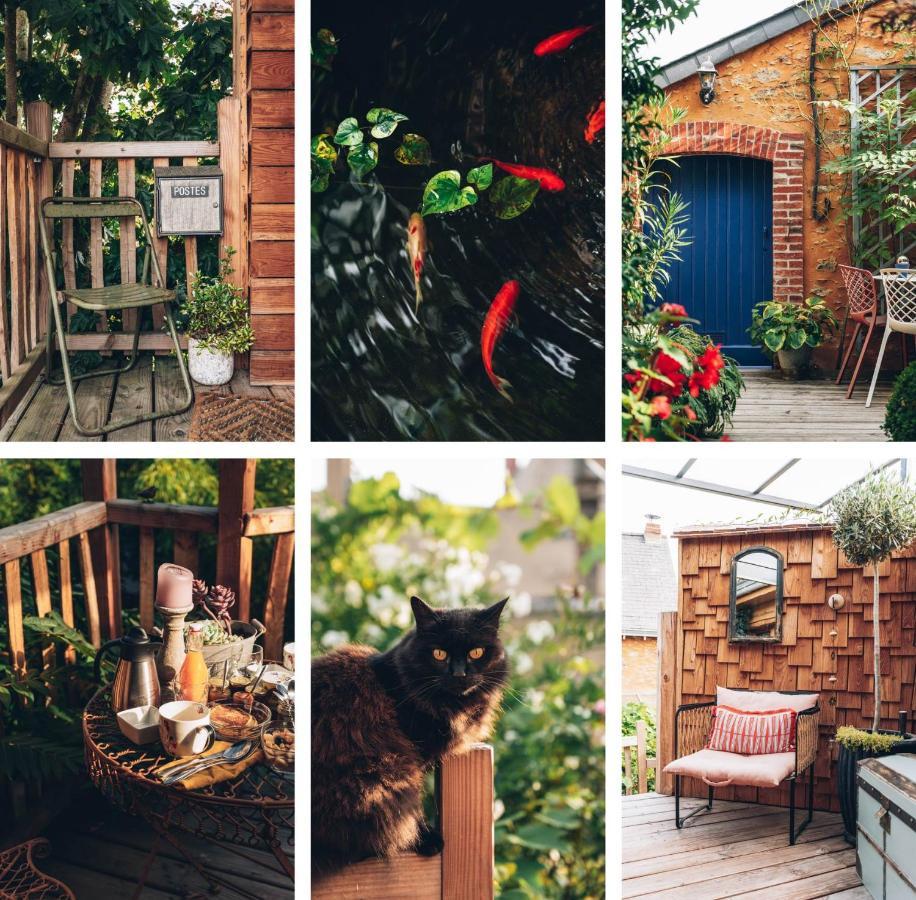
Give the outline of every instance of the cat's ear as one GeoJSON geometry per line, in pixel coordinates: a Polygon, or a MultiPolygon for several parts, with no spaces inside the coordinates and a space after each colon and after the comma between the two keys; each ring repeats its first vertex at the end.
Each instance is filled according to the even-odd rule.
{"type": "Polygon", "coordinates": [[[477,619],[481,626],[486,626],[498,628],[501,613],[509,598],[507,597],[477,614],[477,619]]]}
{"type": "Polygon", "coordinates": [[[422,630],[433,626],[438,620],[439,613],[430,607],[418,597],[414,596],[410,598],[411,605],[418,630],[422,630]]]}

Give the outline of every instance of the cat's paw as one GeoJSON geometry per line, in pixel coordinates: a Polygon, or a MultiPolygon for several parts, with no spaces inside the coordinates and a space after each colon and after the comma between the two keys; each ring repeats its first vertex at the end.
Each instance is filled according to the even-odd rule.
{"type": "Polygon", "coordinates": [[[441,853],[444,843],[442,836],[438,831],[431,829],[424,829],[418,838],[414,848],[419,855],[430,857],[441,853]]]}

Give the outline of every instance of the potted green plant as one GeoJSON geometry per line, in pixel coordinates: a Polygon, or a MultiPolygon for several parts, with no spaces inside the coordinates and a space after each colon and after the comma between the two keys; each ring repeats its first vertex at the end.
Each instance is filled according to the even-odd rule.
{"type": "Polygon", "coordinates": [[[192,378],[200,384],[213,386],[227,383],[231,380],[234,368],[234,354],[247,352],[253,344],[253,334],[249,317],[247,300],[242,289],[231,283],[233,248],[227,248],[225,257],[220,260],[218,274],[207,275],[198,270],[194,277],[191,291],[180,310],[187,320],[189,370],[192,378]]]}
{"type": "Polygon", "coordinates": [[[752,322],[748,332],[752,341],[770,355],[775,356],[783,373],[788,377],[798,377],[807,369],[810,359],[811,350],[821,345],[826,337],[837,325],[836,317],[822,297],[810,296],[800,303],[769,300],[756,304],[752,314],[752,322]]]}
{"type": "Polygon", "coordinates": [[[916,489],[884,470],[844,489],[831,500],[826,510],[826,517],[833,528],[833,541],[853,566],[873,567],[873,593],[872,616],[873,638],[874,704],[872,727],[865,738],[853,733],[857,729],[841,730],[836,737],[839,747],[837,787],[847,840],[854,843],[856,816],[856,764],[861,757],[886,754],[900,739],[911,739],[912,735],[881,731],[881,647],[879,605],[880,594],[879,565],[890,557],[893,552],[910,546],[916,539],[916,489]],[[881,740],[888,735],[894,735],[894,741],[881,740]]]}

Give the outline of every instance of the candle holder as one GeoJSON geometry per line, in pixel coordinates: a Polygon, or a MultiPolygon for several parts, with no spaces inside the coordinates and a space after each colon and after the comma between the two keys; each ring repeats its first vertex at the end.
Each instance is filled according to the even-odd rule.
{"type": "Polygon", "coordinates": [[[166,607],[156,604],[155,609],[164,618],[163,642],[157,658],[157,672],[160,684],[161,704],[181,698],[178,696],[177,680],[186,656],[184,636],[183,635],[185,616],[194,609],[193,604],[183,608],[166,607]]]}

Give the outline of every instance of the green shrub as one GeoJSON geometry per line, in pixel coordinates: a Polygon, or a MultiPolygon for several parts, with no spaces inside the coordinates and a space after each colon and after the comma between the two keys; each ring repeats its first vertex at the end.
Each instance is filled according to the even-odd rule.
{"type": "Polygon", "coordinates": [[[228,247],[226,255],[220,262],[218,275],[208,275],[199,270],[194,275],[191,294],[181,308],[182,314],[187,317],[187,333],[199,342],[201,348],[226,353],[244,353],[253,346],[254,338],[248,314],[248,302],[243,290],[230,282],[229,277],[232,273],[231,257],[236,251],[228,247]]]}
{"type": "Polygon", "coordinates": [[[837,729],[835,738],[837,743],[850,750],[863,750],[881,753],[886,753],[902,740],[901,735],[887,734],[882,734],[861,730],[851,726],[843,726],[837,729]]]}
{"type": "MultiPolygon", "coordinates": [[[[641,721],[647,725],[646,737],[646,753],[648,758],[657,757],[657,732],[655,719],[651,711],[646,704],[641,702],[632,701],[623,705],[621,721],[621,733],[622,737],[635,736],[637,723],[641,721]]],[[[623,764],[623,756],[621,756],[621,793],[626,794],[628,789],[635,793],[638,788],[638,768],[635,754],[632,754],[631,777],[627,780],[623,764]]],[[[650,769],[647,775],[648,791],[655,790],[656,776],[655,771],[650,769]]]]}
{"type": "Polygon", "coordinates": [[[752,323],[748,331],[751,340],[766,353],[774,354],[780,350],[797,350],[806,346],[812,348],[818,347],[837,324],[835,316],[822,297],[810,296],[803,303],[773,301],[763,301],[755,305],[752,315],[752,323]]]}
{"type": "Polygon", "coordinates": [[[896,379],[886,410],[885,418],[882,429],[892,441],[916,441],[916,362],[909,365],[896,379]]]}

